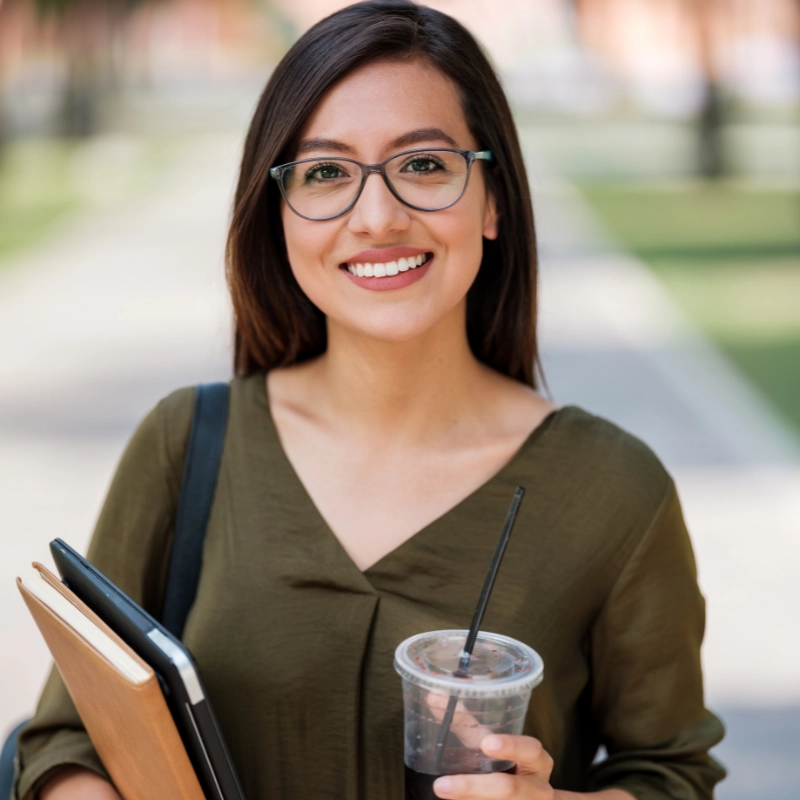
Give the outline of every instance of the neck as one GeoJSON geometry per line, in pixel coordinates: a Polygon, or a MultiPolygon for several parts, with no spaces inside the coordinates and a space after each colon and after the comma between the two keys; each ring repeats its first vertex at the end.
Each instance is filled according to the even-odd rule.
{"type": "Polygon", "coordinates": [[[424,335],[409,341],[397,342],[380,342],[329,323],[327,352],[316,362],[315,393],[336,417],[357,429],[392,439],[426,439],[469,423],[479,412],[476,402],[481,396],[479,384],[486,379],[487,369],[473,357],[466,338],[465,308],[459,308],[424,335]]]}

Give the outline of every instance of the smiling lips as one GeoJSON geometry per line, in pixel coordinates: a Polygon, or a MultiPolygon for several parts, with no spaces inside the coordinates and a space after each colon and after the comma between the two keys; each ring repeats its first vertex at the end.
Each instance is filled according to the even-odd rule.
{"type": "Polygon", "coordinates": [[[349,279],[363,288],[380,291],[402,288],[416,282],[426,274],[433,259],[433,253],[416,248],[404,247],[396,247],[378,250],[364,251],[357,254],[341,265],[342,270],[349,279]]]}

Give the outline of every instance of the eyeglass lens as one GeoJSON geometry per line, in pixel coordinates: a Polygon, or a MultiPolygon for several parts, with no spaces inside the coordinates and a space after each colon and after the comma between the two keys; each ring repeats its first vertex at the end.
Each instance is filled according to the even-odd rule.
{"type": "MultiPolygon", "coordinates": [[[[404,202],[423,210],[439,210],[455,202],[465,188],[469,166],[467,159],[461,153],[437,150],[431,150],[397,155],[385,164],[386,175],[395,192],[404,202]]],[[[282,176],[286,200],[295,211],[306,217],[321,219],[342,213],[353,203],[361,185],[362,173],[359,165],[345,159],[321,158],[300,163],[287,169],[282,176]]]]}

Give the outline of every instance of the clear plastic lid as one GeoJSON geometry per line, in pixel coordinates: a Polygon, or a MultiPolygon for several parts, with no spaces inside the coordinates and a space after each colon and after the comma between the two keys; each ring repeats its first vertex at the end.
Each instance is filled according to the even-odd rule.
{"type": "Polygon", "coordinates": [[[468,634],[467,630],[442,630],[415,635],[407,639],[398,646],[395,653],[395,668],[402,678],[424,688],[441,690],[451,695],[470,697],[497,697],[529,691],[543,680],[543,660],[532,648],[512,638],[494,633],[479,632],[470,662],[469,673],[464,676],[456,675],[460,662],[461,653],[468,634]]]}

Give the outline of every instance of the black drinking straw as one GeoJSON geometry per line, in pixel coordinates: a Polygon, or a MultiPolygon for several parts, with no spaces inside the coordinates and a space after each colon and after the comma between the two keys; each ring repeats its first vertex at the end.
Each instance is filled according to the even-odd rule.
{"type": "MultiPolygon", "coordinates": [[[[468,675],[471,656],[483,617],[485,613],[502,560],[510,537],[520,504],[525,492],[524,487],[518,486],[513,498],[483,586],[468,635],[461,653],[459,666],[453,674],[457,677],[464,677],[468,675]]],[[[444,753],[444,748],[456,709],[458,697],[452,694],[448,702],[435,752],[435,774],[439,774],[444,753]]]]}

